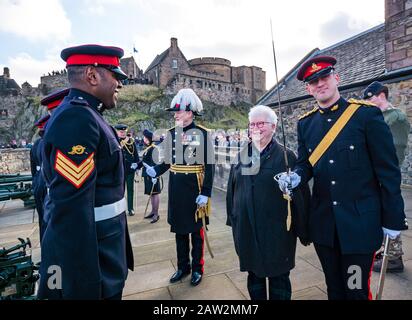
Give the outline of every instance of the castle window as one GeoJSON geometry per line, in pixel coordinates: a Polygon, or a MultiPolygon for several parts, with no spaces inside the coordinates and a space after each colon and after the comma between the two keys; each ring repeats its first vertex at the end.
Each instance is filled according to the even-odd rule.
{"type": "Polygon", "coordinates": [[[221,85],[219,83],[218,85],[218,90],[221,91],[222,89],[221,85]]]}
{"type": "Polygon", "coordinates": [[[192,84],[192,80],[190,80],[189,82],[190,86],[192,84]]]}
{"type": "Polygon", "coordinates": [[[239,88],[236,88],[236,92],[238,95],[239,91],[239,88]]]}
{"type": "Polygon", "coordinates": [[[178,67],[177,63],[177,59],[173,59],[172,62],[172,67],[173,69],[177,69],[178,67]]]}
{"type": "Polygon", "coordinates": [[[9,118],[8,117],[8,110],[4,109],[0,109],[0,120],[3,119],[9,118]]]}

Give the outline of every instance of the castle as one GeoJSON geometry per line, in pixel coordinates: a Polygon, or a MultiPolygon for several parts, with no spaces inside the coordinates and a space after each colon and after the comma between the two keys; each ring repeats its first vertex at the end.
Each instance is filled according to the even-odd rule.
{"type": "Polygon", "coordinates": [[[188,87],[193,89],[201,98],[223,105],[236,104],[242,102],[253,104],[266,92],[266,73],[260,67],[252,66],[245,66],[233,67],[229,60],[222,58],[206,57],[187,60],[178,46],[177,38],[171,38],[170,47],[160,54],[156,56],[145,72],[144,77],[158,87],[166,89],[166,92],[171,94],[176,93],[179,89],[188,87]]]}

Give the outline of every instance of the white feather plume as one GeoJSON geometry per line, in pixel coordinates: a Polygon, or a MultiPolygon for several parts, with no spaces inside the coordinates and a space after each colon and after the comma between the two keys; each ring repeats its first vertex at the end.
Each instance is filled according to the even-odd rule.
{"type": "Polygon", "coordinates": [[[181,109],[179,110],[185,110],[186,106],[190,105],[190,110],[194,112],[201,113],[203,109],[203,106],[201,101],[194,91],[192,89],[186,88],[188,89],[183,89],[179,90],[179,91],[173,99],[171,103],[171,108],[174,108],[176,104],[179,104],[181,109]]]}

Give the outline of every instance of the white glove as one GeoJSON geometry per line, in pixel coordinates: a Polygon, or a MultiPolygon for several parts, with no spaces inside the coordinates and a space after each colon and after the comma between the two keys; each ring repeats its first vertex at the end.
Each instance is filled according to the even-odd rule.
{"type": "Polygon", "coordinates": [[[157,182],[157,178],[152,178],[151,181],[152,179],[152,184],[156,184],[157,182]]]}
{"type": "Polygon", "coordinates": [[[145,165],[147,175],[153,178],[156,177],[156,172],[153,167],[150,166],[143,162],[144,167],[145,165]]]}
{"type": "Polygon", "coordinates": [[[276,179],[279,185],[280,190],[284,193],[290,193],[290,189],[293,189],[297,187],[301,181],[301,177],[296,173],[292,171],[289,175],[285,172],[279,174],[274,178],[276,179]]]}
{"type": "Polygon", "coordinates": [[[136,170],[137,166],[138,166],[137,163],[132,163],[130,168],[133,170],[136,170]]]}
{"type": "Polygon", "coordinates": [[[389,239],[393,240],[397,238],[400,235],[401,231],[393,230],[382,227],[384,235],[384,238],[387,234],[389,237],[389,239]]]}
{"type": "Polygon", "coordinates": [[[196,199],[196,201],[197,205],[201,206],[201,207],[206,205],[208,201],[208,197],[203,195],[199,195],[196,199]]]}

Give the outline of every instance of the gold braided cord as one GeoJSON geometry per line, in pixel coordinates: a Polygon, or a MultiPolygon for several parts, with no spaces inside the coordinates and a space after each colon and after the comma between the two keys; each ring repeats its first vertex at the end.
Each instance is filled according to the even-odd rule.
{"type": "Polygon", "coordinates": [[[120,145],[121,143],[122,148],[124,148],[129,154],[133,155],[135,150],[134,141],[134,139],[133,138],[129,138],[127,142],[126,139],[121,140],[120,145]]]}

